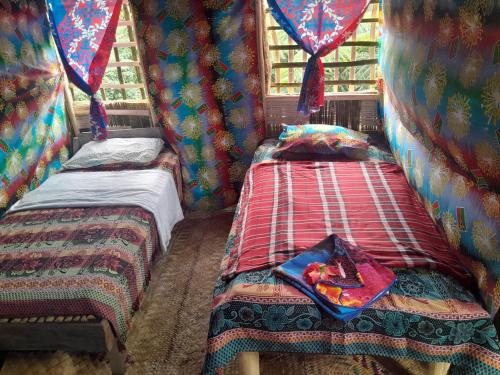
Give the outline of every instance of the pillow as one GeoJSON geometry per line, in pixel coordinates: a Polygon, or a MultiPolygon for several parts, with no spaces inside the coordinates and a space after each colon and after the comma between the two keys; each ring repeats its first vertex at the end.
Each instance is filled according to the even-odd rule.
{"type": "Polygon", "coordinates": [[[134,163],[141,164],[148,163],[155,159],[163,147],[164,143],[162,139],[156,138],[114,138],[101,141],[92,141],[85,144],[82,147],[70,160],[63,164],[63,169],[73,169],[88,168],[100,165],[114,164],[119,163],[134,163]]]}
{"type": "Polygon", "coordinates": [[[290,160],[308,160],[337,159],[341,157],[358,160],[364,160],[368,158],[368,135],[349,129],[332,125],[309,124],[305,125],[286,125],[282,133],[280,134],[278,146],[273,154],[273,158],[278,158],[290,160]]]}

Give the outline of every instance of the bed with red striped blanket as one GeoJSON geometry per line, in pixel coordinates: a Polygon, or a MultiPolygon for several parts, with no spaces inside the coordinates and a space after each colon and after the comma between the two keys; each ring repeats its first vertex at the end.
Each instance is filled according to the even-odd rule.
{"type": "Polygon", "coordinates": [[[205,374],[220,374],[227,363],[239,352],[291,352],[348,355],[378,355],[432,362],[448,362],[452,364],[451,373],[496,374],[500,369],[500,351],[496,330],[489,315],[476,295],[466,288],[469,276],[451,251],[445,239],[407,183],[403,172],[396,164],[380,160],[325,162],[288,162],[268,159],[273,147],[268,144],[259,147],[253,164],[247,173],[215,289],[204,370],[205,374]],[[394,269],[398,279],[387,296],[382,297],[357,317],[347,322],[338,321],[327,315],[301,292],[274,276],[273,267],[284,262],[332,233],[354,243],[373,256],[380,262],[394,269]]]}
{"type": "Polygon", "coordinates": [[[390,267],[425,267],[442,271],[461,279],[466,272],[411,189],[401,168],[395,164],[367,162],[305,162],[277,161],[273,163],[254,164],[248,172],[240,200],[242,215],[238,216],[234,223],[237,235],[225,259],[225,268],[221,276],[227,279],[241,272],[271,267],[282,263],[334,233],[363,249],[383,264],[390,267]]]}

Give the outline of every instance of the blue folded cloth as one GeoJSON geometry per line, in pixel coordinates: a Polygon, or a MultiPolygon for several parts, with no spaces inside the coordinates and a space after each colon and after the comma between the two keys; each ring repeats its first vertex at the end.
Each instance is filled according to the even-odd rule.
{"type": "Polygon", "coordinates": [[[357,316],[365,309],[381,297],[386,294],[396,279],[396,275],[389,269],[383,266],[367,255],[359,248],[342,239],[333,233],[319,243],[283,264],[277,267],[274,271],[277,276],[282,278],[308,296],[328,314],[341,320],[349,320],[357,316]]]}

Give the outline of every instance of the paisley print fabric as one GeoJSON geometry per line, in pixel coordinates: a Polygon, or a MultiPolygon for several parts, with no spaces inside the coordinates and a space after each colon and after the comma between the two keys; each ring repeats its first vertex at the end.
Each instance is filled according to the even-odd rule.
{"type": "Polygon", "coordinates": [[[475,276],[484,301],[490,313],[495,314],[500,306],[500,179],[500,116],[498,99],[500,94],[498,23],[500,8],[491,1],[430,1],[416,2],[389,0],[384,2],[385,27],[381,60],[386,89],[384,113],[386,132],[395,156],[433,218],[440,223],[452,247],[462,250],[463,262],[475,276]]]}
{"type": "Polygon", "coordinates": [[[157,121],[164,128],[169,141],[177,150],[181,159],[184,184],[184,202],[189,209],[213,210],[236,203],[239,190],[255,149],[265,132],[260,82],[257,59],[255,9],[254,1],[183,1],[133,0],[139,44],[148,82],[148,89],[157,121]]]}
{"type": "Polygon", "coordinates": [[[0,5],[0,216],[18,199],[26,192],[35,188],[51,174],[58,170],[68,157],[67,146],[69,142],[64,107],[63,73],[57,59],[56,51],[49,39],[50,31],[46,15],[45,1],[3,1],[0,5]]]}
{"type": "Polygon", "coordinates": [[[330,316],[317,307],[313,301],[293,287],[273,275],[272,268],[240,274],[229,283],[219,279],[216,284],[203,375],[223,374],[223,368],[240,352],[252,351],[261,352],[317,353],[343,355],[365,354],[432,362],[441,361],[453,363],[449,375],[497,374],[500,369],[500,353],[497,333],[488,314],[478,303],[472,294],[461,286],[452,278],[437,272],[419,269],[396,269],[397,281],[391,288],[389,295],[380,299],[355,318],[347,322],[343,322],[330,316]]]}

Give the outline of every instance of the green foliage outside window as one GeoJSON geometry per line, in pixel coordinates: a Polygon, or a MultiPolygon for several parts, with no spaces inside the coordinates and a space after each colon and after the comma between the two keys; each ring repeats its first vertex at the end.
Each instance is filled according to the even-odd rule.
{"type": "MultiPolygon", "coordinates": [[[[378,3],[372,3],[365,14],[364,18],[372,18],[374,22],[361,22],[356,31],[355,42],[369,42],[369,46],[354,46],[348,45],[341,46],[328,55],[322,58],[323,63],[332,63],[336,62],[347,63],[352,61],[369,60],[376,59],[378,50],[376,43],[378,20],[378,3]],[[353,48],[355,58],[353,59],[353,48]]],[[[283,68],[272,68],[270,73],[271,89],[271,94],[299,94],[305,68],[296,67],[292,68],[285,67],[283,68]],[[288,84],[295,84],[291,88],[288,84]]],[[[363,81],[374,81],[376,78],[377,66],[373,64],[359,65],[361,66],[331,68],[325,67],[325,81],[342,81],[346,80],[363,81]],[[351,69],[355,70],[353,76],[351,73],[351,69]]],[[[277,27],[278,25],[269,13],[266,13],[267,41],[268,46],[287,46],[296,44],[284,31],[277,27]]],[[[300,49],[274,49],[270,48],[268,54],[271,64],[275,63],[306,62],[309,55],[300,49]]],[[[356,91],[375,91],[375,83],[367,84],[325,84],[326,93],[356,91]]],[[[353,42],[352,36],[347,42],[353,42]]]]}

